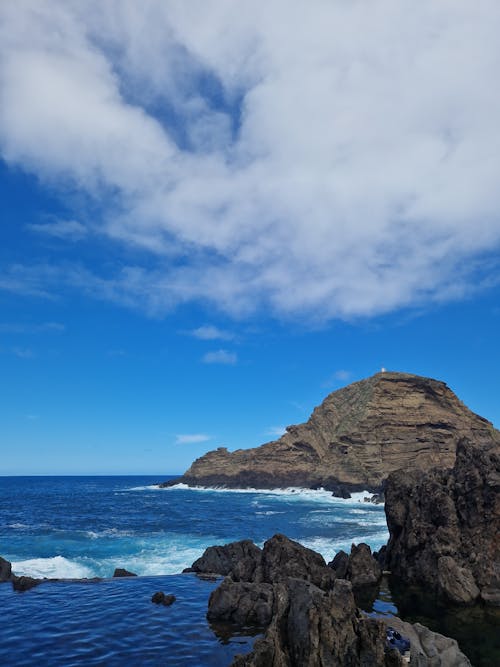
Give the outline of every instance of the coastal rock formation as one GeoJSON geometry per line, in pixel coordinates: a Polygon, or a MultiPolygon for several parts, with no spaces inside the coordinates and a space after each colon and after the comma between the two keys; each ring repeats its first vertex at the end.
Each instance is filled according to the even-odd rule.
{"type": "Polygon", "coordinates": [[[322,486],[345,498],[353,490],[380,490],[389,473],[409,465],[425,470],[435,466],[446,468],[454,466],[457,442],[463,437],[475,442],[486,438],[500,440],[500,435],[487,420],[471,412],[442,381],[403,373],[383,372],[332,393],[316,408],[306,423],[287,427],[285,434],[277,440],[252,449],[229,452],[225,447],[210,452],[195,461],[183,477],[165,485],[183,482],[192,485],[265,488],[299,486],[314,488],[322,486]]]}
{"type": "Polygon", "coordinates": [[[386,622],[402,635],[410,640],[410,666],[415,667],[472,667],[470,661],[460,650],[456,640],[432,631],[419,623],[411,624],[403,621],[396,617],[392,617],[386,622]]]}
{"type": "Polygon", "coordinates": [[[238,580],[248,581],[252,580],[257,563],[261,555],[261,549],[256,546],[251,540],[243,540],[224,545],[220,545],[208,547],[200,558],[195,561],[190,568],[186,568],[183,572],[193,572],[207,574],[214,574],[227,575],[236,567],[238,572],[237,576],[238,580]]]}
{"type": "Polygon", "coordinates": [[[386,483],[386,513],[390,537],[385,556],[386,566],[403,582],[416,584],[452,603],[469,604],[480,598],[487,604],[500,605],[500,446],[497,440],[491,439],[478,444],[463,438],[458,445],[455,466],[450,470],[435,469],[426,473],[416,470],[403,470],[392,474],[386,483]]]}
{"type": "Polygon", "coordinates": [[[154,593],[151,599],[151,601],[155,604],[166,606],[170,606],[176,601],[176,597],[171,594],[166,594],[161,591],[157,591],[159,592],[154,593]]]}
{"type": "Polygon", "coordinates": [[[368,586],[375,586],[380,580],[382,575],[382,571],[378,562],[371,553],[371,548],[366,544],[362,543],[358,545],[352,544],[350,556],[342,550],[337,553],[334,558],[328,566],[335,571],[337,578],[348,579],[351,583],[353,588],[358,588],[368,586]]]}
{"type": "MultiPolygon", "coordinates": [[[[244,656],[236,656],[232,667],[314,667],[343,665],[368,667],[385,665],[384,647],[386,634],[383,622],[363,616],[356,607],[350,583],[344,580],[336,581],[333,590],[326,592],[305,580],[289,578],[286,582],[275,584],[273,619],[267,630],[264,638],[256,641],[252,652],[244,656]]],[[[393,664],[403,664],[399,661],[393,664]]]]}
{"type": "Polygon", "coordinates": [[[123,568],[116,568],[113,574],[113,578],[128,577],[135,577],[138,575],[123,568]]]}
{"type": "Polygon", "coordinates": [[[10,562],[1,557],[0,558],[0,583],[2,582],[11,581],[13,576],[12,573],[12,567],[10,562]]]}

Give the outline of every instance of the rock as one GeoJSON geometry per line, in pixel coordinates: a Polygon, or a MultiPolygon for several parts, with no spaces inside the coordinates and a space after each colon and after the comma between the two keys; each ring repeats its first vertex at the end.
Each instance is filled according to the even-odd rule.
{"type": "Polygon", "coordinates": [[[386,485],[386,514],[390,536],[386,553],[386,567],[404,583],[413,583],[454,604],[472,604],[479,596],[488,604],[496,604],[500,599],[500,469],[500,446],[492,430],[492,437],[481,442],[464,439],[458,444],[456,461],[452,470],[435,469],[431,471],[405,470],[391,474],[386,485]]]}
{"type": "Polygon", "coordinates": [[[116,568],[113,574],[113,578],[126,577],[136,577],[137,575],[125,569],[121,568],[116,568]]]}
{"type": "Polygon", "coordinates": [[[276,534],[264,544],[260,562],[256,569],[255,578],[256,582],[276,583],[292,577],[308,581],[325,590],[332,589],[336,577],[334,572],[328,567],[320,554],[292,540],[281,534],[276,534]]]}
{"type": "Polygon", "coordinates": [[[380,581],[382,574],[381,568],[379,564],[372,555],[371,548],[366,544],[362,543],[358,545],[353,544],[351,548],[351,553],[349,557],[347,571],[347,579],[351,581],[353,588],[357,588],[365,586],[374,586],[380,581]]]}
{"type": "Polygon", "coordinates": [[[170,594],[166,594],[160,591],[153,594],[151,601],[156,604],[161,604],[165,606],[169,606],[173,604],[176,600],[175,596],[170,594]]]}
{"type": "Polygon", "coordinates": [[[369,545],[362,543],[358,545],[352,544],[350,555],[341,550],[335,556],[328,566],[334,570],[337,578],[343,578],[351,581],[353,588],[357,588],[367,586],[375,586],[380,580],[382,575],[382,571],[378,562],[372,554],[369,545]]]}
{"type": "Polygon", "coordinates": [[[13,577],[12,572],[12,567],[10,562],[1,557],[0,558],[0,583],[2,582],[11,581],[12,577],[13,577]]]}
{"type": "Polygon", "coordinates": [[[210,595],[207,616],[208,620],[212,622],[227,622],[235,624],[241,627],[248,626],[266,627],[271,622],[273,613],[274,593],[272,584],[261,583],[235,582],[228,578],[210,595]]]}
{"type": "Polygon", "coordinates": [[[470,411],[442,381],[403,373],[384,372],[352,384],[329,395],[304,424],[289,426],[286,433],[279,439],[256,448],[231,452],[224,448],[211,451],[195,461],[183,477],[165,485],[182,482],[191,485],[268,488],[298,486],[314,488],[323,487],[343,496],[365,489],[380,493],[389,473],[407,466],[428,471],[431,467],[450,468],[454,465],[457,442],[463,437],[476,441],[494,437],[500,442],[500,433],[486,420],[470,411]]]}
{"type": "Polygon", "coordinates": [[[467,657],[461,652],[455,640],[434,632],[428,628],[418,623],[413,624],[407,623],[396,617],[392,617],[386,621],[389,624],[410,640],[411,645],[410,652],[410,663],[412,667],[471,667],[471,664],[467,657]]]}
{"type": "Polygon", "coordinates": [[[212,546],[207,548],[201,557],[194,562],[191,567],[184,571],[200,573],[227,575],[236,567],[237,569],[237,578],[246,581],[252,580],[257,561],[260,559],[261,551],[254,543],[249,540],[243,540],[220,546],[212,546]]]}
{"type": "Polygon", "coordinates": [[[350,667],[384,665],[385,626],[381,621],[363,617],[356,608],[350,584],[344,580],[336,580],[333,590],[326,593],[307,581],[290,578],[285,582],[275,584],[274,616],[264,638],[256,641],[252,652],[245,656],[236,656],[232,667],[313,667],[349,665],[350,667]]]}
{"type": "Polygon", "coordinates": [[[331,567],[335,571],[337,578],[344,579],[347,577],[347,574],[349,562],[349,555],[345,551],[341,550],[337,553],[336,553],[332,561],[328,563],[328,567],[331,567]]]}
{"type": "Polygon", "coordinates": [[[24,592],[33,588],[37,586],[45,580],[39,579],[27,576],[14,576],[12,579],[13,589],[19,592],[24,592]]]}

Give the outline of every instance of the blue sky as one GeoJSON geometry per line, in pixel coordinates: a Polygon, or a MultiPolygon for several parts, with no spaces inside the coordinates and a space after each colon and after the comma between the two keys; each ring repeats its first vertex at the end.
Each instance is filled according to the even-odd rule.
{"type": "Polygon", "coordinates": [[[396,1],[320,2],[293,6],[280,1],[239,5],[221,0],[202,2],[71,2],[25,0],[0,7],[0,427],[2,450],[0,474],[163,474],[182,472],[194,458],[217,446],[250,447],[275,438],[284,426],[303,421],[328,392],[385,368],[432,376],[446,381],[466,404],[499,426],[500,236],[500,94],[498,90],[500,9],[490,1],[481,15],[467,2],[396,1]]]}

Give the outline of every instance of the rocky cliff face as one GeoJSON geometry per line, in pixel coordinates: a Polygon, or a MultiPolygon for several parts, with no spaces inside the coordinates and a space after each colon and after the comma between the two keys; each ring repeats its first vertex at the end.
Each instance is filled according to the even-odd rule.
{"type": "Polygon", "coordinates": [[[423,470],[436,466],[447,468],[454,464],[457,442],[464,436],[473,441],[489,438],[500,439],[500,433],[486,420],[470,411],[443,382],[410,374],[386,372],[352,384],[329,395],[304,424],[289,426],[286,433],[279,439],[256,448],[231,452],[223,447],[208,453],[195,461],[180,481],[193,485],[266,488],[296,486],[314,487],[323,486],[341,495],[347,491],[367,489],[377,491],[391,472],[409,465],[423,470]]]}
{"type": "Polygon", "coordinates": [[[500,606],[500,444],[495,440],[474,444],[464,438],[458,445],[455,465],[452,470],[433,470],[426,472],[411,470],[401,470],[389,476],[386,491],[386,512],[390,538],[385,556],[387,567],[405,583],[416,584],[452,603],[469,604],[481,598],[484,603],[500,606]]]}

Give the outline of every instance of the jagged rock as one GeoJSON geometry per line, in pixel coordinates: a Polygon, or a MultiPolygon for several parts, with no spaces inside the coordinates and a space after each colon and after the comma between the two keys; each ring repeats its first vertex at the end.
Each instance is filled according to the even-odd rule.
{"type": "Polygon", "coordinates": [[[467,657],[461,652],[455,640],[432,631],[419,623],[412,624],[404,622],[400,619],[396,617],[392,617],[386,622],[389,624],[410,640],[411,645],[410,652],[410,663],[411,667],[471,667],[471,664],[467,657]]]}
{"type": "Polygon", "coordinates": [[[369,545],[362,543],[358,545],[353,544],[351,548],[351,553],[349,557],[347,572],[347,578],[351,581],[353,588],[365,586],[374,586],[380,581],[382,574],[380,566],[372,555],[369,545]]]}
{"type": "Polygon", "coordinates": [[[13,576],[12,581],[13,589],[19,592],[23,592],[31,589],[37,586],[45,580],[26,576],[13,576]]]}
{"type": "Polygon", "coordinates": [[[398,471],[389,477],[386,488],[386,513],[390,537],[386,554],[386,566],[403,582],[416,584],[453,603],[466,604],[473,603],[479,596],[488,604],[500,603],[500,468],[500,445],[493,436],[488,441],[474,442],[463,439],[458,445],[456,462],[452,470],[435,469],[426,473],[413,470],[398,471]]]}
{"type": "Polygon", "coordinates": [[[236,656],[232,667],[313,667],[350,665],[350,667],[384,665],[384,660],[385,625],[380,621],[363,617],[356,608],[350,584],[344,580],[337,580],[332,591],[325,592],[307,581],[291,578],[274,586],[274,617],[263,639],[256,641],[252,652],[245,656],[236,656]]]}
{"type": "Polygon", "coordinates": [[[188,568],[183,572],[190,572],[228,575],[236,566],[237,574],[237,578],[243,581],[251,581],[253,576],[257,561],[260,559],[261,551],[251,540],[244,540],[220,546],[220,545],[208,547],[200,558],[195,561],[190,568],[188,568]]]}
{"type": "Polygon", "coordinates": [[[349,555],[345,551],[341,550],[337,552],[332,561],[328,563],[328,567],[331,567],[335,571],[337,578],[344,579],[347,577],[347,574],[349,562],[349,555]]]}
{"type": "Polygon", "coordinates": [[[264,544],[260,562],[256,569],[254,581],[259,582],[276,583],[292,577],[306,580],[325,590],[332,588],[336,577],[334,572],[328,568],[324,559],[320,554],[292,540],[281,534],[276,534],[264,544]]]}
{"type": "Polygon", "coordinates": [[[207,616],[208,620],[212,622],[227,622],[235,624],[241,627],[248,626],[266,627],[272,620],[274,597],[274,593],[272,584],[260,583],[235,582],[228,578],[210,595],[207,616]]]}
{"type": "Polygon", "coordinates": [[[151,601],[156,604],[161,604],[165,606],[169,606],[173,604],[176,600],[175,596],[171,594],[166,594],[160,591],[153,594],[151,601]]]}
{"type": "Polygon", "coordinates": [[[2,582],[11,581],[12,577],[13,577],[12,572],[12,567],[10,562],[1,557],[0,558],[0,583],[2,582]]]}
{"type": "Polygon", "coordinates": [[[135,577],[138,575],[123,568],[116,568],[113,575],[113,578],[128,577],[135,577]]]}
{"type": "Polygon", "coordinates": [[[370,546],[364,543],[358,545],[352,544],[350,555],[341,550],[335,556],[328,566],[335,571],[337,578],[343,578],[351,581],[353,588],[357,588],[365,586],[374,586],[380,581],[382,574],[381,568],[378,562],[372,554],[370,546]]]}
{"type": "Polygon", "coordinates": [[[428,469],[435,465],[446,469],[454,464],[457,442],[464,436],[473,441],[495,437],[500,443],[500,433],[486,420],[470,411],[443,382],[423,377],[402,373],[384,372],[352,384],[331,394],[313,412],[307,423],[288,427],[286,433],[279,439],[256,448],[231,452],[224,447],[210,452],[195,461],[183,477],[165,485],[182,482],[192,485],[271,488],[292,486],[323,487],[344,496],[353,491],[367,489],[378,492],[389,474],[408,465],[418,469],[428,469]]]}

